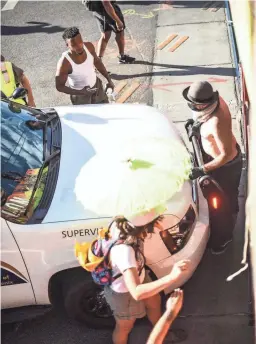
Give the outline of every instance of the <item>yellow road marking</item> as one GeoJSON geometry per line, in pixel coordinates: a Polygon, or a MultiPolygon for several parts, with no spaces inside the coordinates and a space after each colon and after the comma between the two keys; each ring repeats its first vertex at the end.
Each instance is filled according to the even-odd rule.
{"type": "Polygon", "coordinates": [[[157,49],[160,50],[161,50],[172,41],[178,36],[177,34],[173,34],[169,36],[168,35],[167,39],[166,39],[158,45],[157,49]]]}
{"type": "Polygon", "coordinates": [[[208,2],[200,9],[204,10],[208,10],[212,4],[214,2],[208,2]]]}
{"type": "Polygon", "coordinates": [[[139,88],[140,84],[139,82],[135,82],[133,83],[132,83],[130,87],[126,90],[124,92],[121,96],[116,102],[117,103],[124,103],[135,91],[139,88]]]}
{"type": "Polygon", "coordinates": [[[172,52],[173,52],[182,44],[190,37],[188,36],[184,36],[182,37],[167,51],[172,52]]]}
{"type": "Polygon", "coordinates": [[[123,88],[127,85],[127,82],[126,81],[122,81],[118,83],[114,90],[114,91],[116,94],[116,95],[121,92],[123,88]]]}

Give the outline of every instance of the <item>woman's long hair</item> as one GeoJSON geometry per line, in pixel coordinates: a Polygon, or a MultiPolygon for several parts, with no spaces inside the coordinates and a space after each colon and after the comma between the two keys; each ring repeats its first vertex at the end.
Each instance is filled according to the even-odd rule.
{"type": "Polygon", "coordinates": [[[120,232],[119,239],[124,241],[124,244],[130,245],[134,248],[135,252],[135,257],[142,267],[142,269],[145,264],[145,257],[142,251],[142,243],[147,235],[154,233],[154,228],[156,224],[163,220],[163,216],[158,217],[151,222],[145,225],[141,226],[135,226],[124,217],[122,216],[116,216],[113,221],[116,225],[120,232]]]}

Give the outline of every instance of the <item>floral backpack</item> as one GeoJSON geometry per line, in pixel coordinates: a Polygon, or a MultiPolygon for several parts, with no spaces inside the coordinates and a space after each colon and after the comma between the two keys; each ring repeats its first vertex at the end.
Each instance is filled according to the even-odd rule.
{"type": "Polygon", "coordinates": [[[104,257],[104,258],[100,264],[91,272],[92,277],[95,283],[103,286],[108,285],[108,286],[112,284],[112,282],[122,276],[122,274],[120,273],[114,276],[112,270],[109,259],[110,255],[110,251],[113,246],[124,243],[123,242],[122,240],[100,239],[98,239],[94,244],[92,250],[95,255],[96,256],[100,257],[104,257]]]}
{"type": "MultiPolygon", "coordinates": [[[[110,250],[116,245],[123,244],[125,240],[114,240],[110,238],[109,231],[110,225],[108,229],[103,229],[99,232],[99,236],[96,240],[91,243],[84,243],[82,244],[76,243],[75,250],[75,254],[78,259],[81,266],[85,269],[90,272],[95,283],[102,286],[110,286],[112,282],[121,277],[123,275],[120,273],[114,276],[113,275],[113,271],[109,260],[110,256],[110,250]]],[[[145,259],[142,253],[143,261],[140,265],[139,272],[139,276],[143,270],[145,263],[145,259]]],[[[131,243],[129,246],[131,246],[135,249],[136,245],[131,243]]]]}

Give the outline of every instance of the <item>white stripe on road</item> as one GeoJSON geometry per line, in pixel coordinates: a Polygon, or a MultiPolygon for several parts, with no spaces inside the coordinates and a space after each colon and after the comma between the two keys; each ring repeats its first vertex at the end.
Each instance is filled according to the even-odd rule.
{"type": "Polygon", "coordinates": [[[19,1],[20,0],[8,0],[4,6],[3,7],[1,11],[12,10],[14,9],[16,5],[19,1]]]}

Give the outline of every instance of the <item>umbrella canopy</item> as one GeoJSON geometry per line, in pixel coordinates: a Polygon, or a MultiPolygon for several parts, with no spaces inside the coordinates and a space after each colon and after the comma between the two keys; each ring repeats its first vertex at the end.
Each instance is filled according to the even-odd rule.
{"type": "Polygon", "coordinates": [[[165,212],[165,203],[175,194],[180,190],[188,176],[191,169],[191,162],[189,153],[183,145],[175,139],[153,138],[141,140],[135,139],[122,145],[118,145],[113,152],[106,151],[95,156],[83,166],[76,180],[75,191],[77,199],[81,202],[85,209],[89,210],[100,216],[107,216],[111,217],[121,215],[129,219],[132,217],[150,213],[154,209],[155,215],[165,212]]]}

